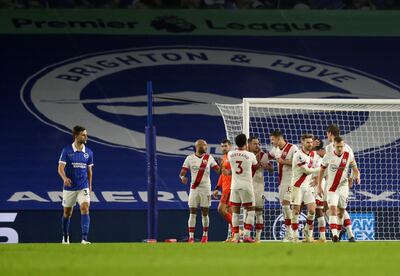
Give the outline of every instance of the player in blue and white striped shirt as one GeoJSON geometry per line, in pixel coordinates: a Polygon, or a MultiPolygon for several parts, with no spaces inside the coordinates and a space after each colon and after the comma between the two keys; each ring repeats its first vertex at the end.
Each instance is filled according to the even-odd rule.
{"type": "Polygon", "coordinates": [[[58,173],[62,179],[63,183],[63,199],[62,204],[64,208],[64,213],[62,219],[63,240],[62,241],[63,244],[69,244],[69,233],[70,219],[72,215],[73,208],[77,202],[80,206],[81,216],[82,244],[91,244],[88,240],[88,235],[90,223],[89,211],[90,201],[90,194],[92,190],[92,179],[93,173],[92,168],[94,164],[93,161],[93,151],[84,145],[87,143],[88,137],[87,132],[85,128],[81,126],[75,126],[72,132],[74,139],[73,145],[68,145],[63,149],[59,160],[58,173]]]}

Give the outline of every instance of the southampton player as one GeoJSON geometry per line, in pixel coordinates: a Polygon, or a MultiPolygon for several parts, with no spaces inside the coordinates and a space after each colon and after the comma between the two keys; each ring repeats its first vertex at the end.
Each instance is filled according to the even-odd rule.
{"type": "MultiPolygon", "coordinates": [[[[219,189],[221,189],[221,198],[218,207],[218,213],[227,221],[229,226],[228,231],[227,242],[231,239],[232,216],[231,209],[229,203],[231,188],[231,174],[226,175],[222,173],[219,178],[218,183],[213,192],[214,199],[218,198],[219,189]]],[[[226,139],[221,142],[221,149],[223,156],[220,162],[220,166],[222,170],[230,171],[230,164],[227,158],[227,154],[231,149],[231,144],[230,140],[226,139]]]]}
{"type": "MultiPolygon", "coordinates": [[[[323,194],[322,180],[324,176],[325,170],[327,170],[328,174],[326,186],[326,197],[329,208],[329,223],[331,230],[333,242],[339,242],[338,233],[338,212],[343,214],[347,206],[349,191],[348,178],[349,170],[352,170],[356,183],[360,183],[360,174],[355,161],[353,153],[346,149],[344,140],[338,136],[334,138],[334,152],[327,151],[324,157],[318,177],[318,191],[319,195],[323,194]]],[[[353,235],[348,241],[354,241],[353,235]]]]}
{"type": "Polygon", "coordinates": [[[189,234],[188,242],[191,243],[195,242],[194,237],[195,227],[196,223],[197,209],[199,206],[201,209],[202,215],[203,235],[201,240],[202,244],[208,242],[209,212],[209,208],[211,205],[211,192],[210,169],[211,166],[217,173],[220,173],[219,166],[211,155],[206,153],[207,151],[207,145],[206,141],[200,139],[195,142],[195,153],[187,156],[183,164],[180,174],[181,183],[186,184],[188,180],[186,176],[187,171],[190,170],[191,176],[191,180],[189,198],[189,202],[188,202],[190,213],[188,222],[189,234]]]}
{"type": "MultiPolygon", "coordinates": [[[[349,236],[349,242],[351,237],[355,237],[352,231],[352,225],[350,217],[347,211],[348,210],[344,210],[344,214],[340,213],[338,215],[338,223],[339,241],[344,232],[347,232],[348,238],[349,236]],[[346,229],[343,229],[343,225],[344,227],[346,229]]],[[[334,139],[340,135],[340,131],[339,127],[335,124],[330,124],[332,125],[329,125],[326,132],[327,138],[330,143],[330,144],[326,146],[326,151],[329,152],[333,152],[334,150],[334,139]]],[[[346,143],[345,144],[345,149],[354,155],[353,151],[350,146],[346,143]]],[[[351,188],[353,184],[353,178],[352,176],[348,178],[349,189],[350,188],[351,188]]],[[[352,242],[355,239],[351,239],[352,242]]],[[[357,166],[357,163],[355,159],[356,164],[357,166]]],[[[325,192],[325,196],[326,198],[326,194],[325,192]]],[[[328,208],[328,206],[325,207],[328,208]]]]}
{"type": "Polygon", "coordinates": [[[256,228],[256,232],[255,241],[259,242],[261,238],[261,233],[264,227],[264,191],[265,187],[264,176],[264,170],[267,169],[271,173],[273,172],[273,168],[269,161],[268,154],[267,154],[261,150],[260,145],[259,139],[256,137],[250,137],[248,140],[248,151],[252,152],[256,157],[258,164],[252,167],[253,179],[253,184],[255,199],[256,228]]]}
{"type": "Polygon", "coordinates": [[[62,225],[63,235],[62,244],[69,244],[69,233],[70,219],[72,215],[73,207],[78,203],[80,205],[81,217],[82,244],[90,244],[88,237],[90,221],[89,213],[90,199],[90,194],[92,190],[93,162],[93,153],[86,145],[88,138],[87,130],[81,126],[75,126],[72,131],[74,140],[73,144],[67,146],[63,149],[59,160],[58,173],[62,179],[63,183],[63,197],[62,204],[64,209],[64,213],[62,219],[62,225]]]}
{"type": "Polygon", "coordinates": [[[310,185],[314,174],[317,175],[320,168],[313,168],[313,165],[315,153],[313,150],[313,134],[303,134],[301,138],[301,150],[300,150],[294,154],[292,165],[292,192],[291,197],[292,209],[292,219],[293,241],[297,243],[299,235],[298,236],[299,217],[302,203],[307,206],[307,224],[304,228],[304,235],[305,241],[309,242],[313,240],[313,230],[314,226],[313,224],[315,217],[315,198],[313,193],[313,189],[310,185]]]}
{"type": "Polygon", "coordinates": [[[292,237],[291,224],[292,212],[290,208],[291,194],[292,165],[294,153],[298,151],[298,147],[296,145],[289,143],[285,140],[283,135],[280,130],[274,130],[270,135],[270,139],[273,149],[269,153],[269,158],[277,160],[278,166],[278,185],[280,204],[281,204],[284,218],[285,228],[286,229],[285,234],[283,241],[286,242],[290,241],[292,237]]]}
{"type": "MultiPolygon", "coordinates": [[[[324,201],[322,197],[318,196],[318,192],[317,177],[314,177],[312,183],[314,187],[314,194],[316,198],[316,217],[318,222],[319,242],[326,242],[326,225],[324,205],[324,201]]],[[[315,137],[313,147],[313,151],[315,151],[314,158],[313,167],[318,169],[321,165],[326,152],[324,148],[324,145],[321,139],[315,137]]],[[[325,186],[326,182],[324,177],[322,180],[322,189],[325,190],[325,186]]]]}
{"type": "Polygon", "coordinates": [[[258,164],[256,157],[253,153],[247,151],[247,138],[245,134],[240,134],[234,139],[237,146],[237,150],[233,150],[228,153],[228,159],[230,163],[232,176],[230,205],[232,206],[233,215],[232,218],[232,228],[234,235],[233,242],[240,242],[239,231],[239,225],[240,207],[243,206],[247,212],[247,214],[244,220],[244,235],[243,242],[254,242],[250,235],[254,223],[255,207],[255,201],[253,185],[252,170],[252,166],[258,164]]]}

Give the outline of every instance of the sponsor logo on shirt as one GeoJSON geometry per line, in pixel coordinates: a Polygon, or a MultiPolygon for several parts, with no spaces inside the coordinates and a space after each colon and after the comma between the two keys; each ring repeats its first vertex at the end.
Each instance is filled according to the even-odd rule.
{"type": "Polygon", "coordinates": [[[76,168],[85,169],[87,165],[84,163],[73,162],[72,164],[73,168],[76,168]]]}

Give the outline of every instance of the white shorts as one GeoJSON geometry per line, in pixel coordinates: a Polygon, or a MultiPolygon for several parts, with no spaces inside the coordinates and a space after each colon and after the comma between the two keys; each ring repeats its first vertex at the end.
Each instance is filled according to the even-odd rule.
{"type": "Polygon", "coordinates": [[[245,206],[243,207],[255,206],[255,199],[253,187],[249,188],[232,189],[231,192],[230,201],[230,205],[233,206],[245,206]]]}
{"type": "Polygon", "coordinates": [[[299,205],[299,206],[303,203],[306,205],[313,203],[315,203],[314,189],[311,187],[298,187],[292,186],[292,193],[291,204],[295,205],[299,205]]]}
{"type": "Polygon", "coordinates": [[[189,197],[188,202],[189,208],[199,208],[197,207],[205,208],[209,208],[211,205],[211,191],[209,190],[201,190],[197,188],[195,189],[190,189],[189,197]]]}
{"type": "Polygon", "coordinates": [[[346,185],[341,185],[337,188],[335,192],[333,192],[327,191],[327,202],[328,206],[336,206],[339,208],[345,209],[347,208],[349,193],[349,188],[346,181],[346,185]]]}
{"type": "Polygon", "coordinates": [[[63,195],[62,206],[65,207],[69,208],[75,206],[78,201],[79,206],[83,203],[89,203],[90,205],[90,197],[89,188],[85,188],[87,189],[77,190],[78,191],[63,190],[63,195]]]}
{"type": "Polygon", "coordinates": [[[283,201],[285,200],[290,202],[292,198],[292,188],[290,184],[284,184],[282,181],[281,185],[278,186],[279,198],[279,202],[282,204],[283,201]]]}
{"type": "Polygon", "coordinates": [[[255,203],[256,208],[264,208],[265,204],[265,199],[264,190],[259,189],[255,189],[254,191],[255,203]]]}
{"type": "Polygon", "coordinates": [[[289,202],[291,201],[291,190],[292,192],[291,184],[287,184],[283,182],[278,186],[279,194],[279,198],[281,205],[284,199],[285,200],[289,202]]]}
{"type": "Polygon", "coordinates": [[[323,201],[326,202],[327,202],[328,187],[329,186],[325,184],[325,186],[323,188],[323,201]]]}

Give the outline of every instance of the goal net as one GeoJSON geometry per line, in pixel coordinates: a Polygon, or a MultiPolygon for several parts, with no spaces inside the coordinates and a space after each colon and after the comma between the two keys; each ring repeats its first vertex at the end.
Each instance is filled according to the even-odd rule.
{"type": "MultiPolygon", "coordinates": [[[[324,141],[324,147],[329,143],[326,139],[326,127],[335,122],[340,128],[340,134],[353,149],[358,166],[361,171],[361,184],[353,186],[350,192],[348,211],[351,217],[355,236],[357,240],[400,240],[400,234],[400,100],[323,99],[300,99],[244,98],[242,104],[217,104],[223,117],[227,137],[233,142],[235,136],[241,133],[258,137],[264,151],[271,150],[269,135],[274,129],[280,129],[284,134],[286,139],[291,143],[300,145],[300,136],[304,133],[311,133],[324,141]]],[[[284,225],[279,202],[278,191],[276,163],[273,175],[265,174],[265,225],[262,237],[266,240],[280,240],[284,234],[284,225]]],[[[306,216],[302,215],[299,221],[304,225],[306,216]]]]}

